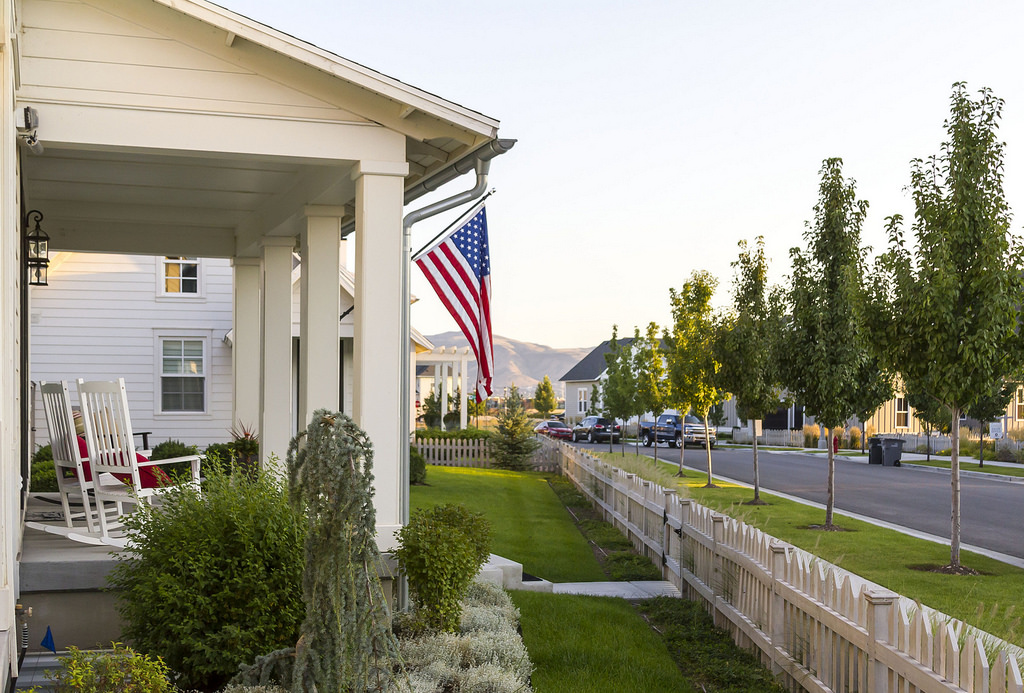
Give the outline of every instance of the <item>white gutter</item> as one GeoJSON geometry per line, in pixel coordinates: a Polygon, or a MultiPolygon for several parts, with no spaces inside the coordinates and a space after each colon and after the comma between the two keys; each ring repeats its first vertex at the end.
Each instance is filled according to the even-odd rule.
{"type": "MultiPolygon", "coordinates": [[[[411,250],[411,229],[414,224],[425,219],[480,198],[486,191],[490,160],[510,150],[517,140],[506,139],[491,141],[471,156],[432,179],[418,185],[406,193],[406,200],[413,199],[433,190],[469,171],[471,165],[476,171],[476,185],[468,190],[409,213],[403,219],[401,284],[402,308],[400,335],[403,341],[400,353],[400,404],[400,430],[408,435],[411,430],[410,404],[411,392],[410,383],[411,365],[409,344],[411,336],[410,298],[411,250]]],[[[409,522],[409,481],[410,445],[408,441],[400,448],[400,521],[403,526],[409,522]]],[[[399,607],[404,608],[407,602],[406,586],[403,580],[399,596],[399,607]]]]}

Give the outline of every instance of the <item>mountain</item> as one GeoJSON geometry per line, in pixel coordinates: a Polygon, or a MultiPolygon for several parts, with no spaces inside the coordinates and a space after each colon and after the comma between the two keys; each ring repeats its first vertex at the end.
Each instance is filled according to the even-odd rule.
{"type": "MultiPolygon", "coordinates": [[[[564,398],[564,385],[557,380],[590,352],[594,347],[559,349],[494,335],[492,339],[494,352],[495,370],[492,385],[494,395],[502,395],[505,387],[515,384],[523,392],[531,393],[545,375],[549,376],[557,397],[564,398]]],[[[426,337],[437,347],[465,347],[469,344],[461,332],[451,331],[426,337]]],[[[472,380],[475,367],[471,367],[470,372],[472,380]]]]}

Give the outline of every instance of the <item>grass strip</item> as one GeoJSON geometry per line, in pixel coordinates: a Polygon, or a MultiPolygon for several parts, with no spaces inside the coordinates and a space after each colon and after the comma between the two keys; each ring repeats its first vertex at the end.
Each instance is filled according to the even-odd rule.
{"type": "MultiPolygon", "coordinates": [[[[685,477],[676,480],[683,493],[704,505],[754,526],[777,538],[790,543],[860,576],[1015,644],[1024,646],[1024,571],[991,558],[963,551],[962,563],[981,572],[975,576],[952,576],[920,570],[916,566],[939,566],[949,563],[949,546],[908,536],[900,532],[838,515],[836,521],[846,532],[824,532],[808,528],[824,521],[824,510],[762,492],[761,497],[769,504],[761,506],[743,505],[752,498],[751,488],[716,480],[717,489],[705,489],[706,473],[686,470],[685,477]]],[[[602,455],[609,463],[616,464],[614,456],[602,455]]]]}
{"type": "Polygon", "coordinates": [[[428,468],[427,485],[411,487],[410,504],[413,510],[446,503],[460,503],[474,511],[483,513],[492,524],[492,552],[522,564],[525,572],[555,582],[603,581],[607,579],[596,560],[590,545],[580,533],[565,508],[548,486],[549,474],[533,472],[512,472],[498,470],[432,466],[428,468]]]}
{"type": "Polygon", "coordinates": [[[715,628],[711,618],[698,603],[686,600],[661,597],[640,602],[639,607],[654,627],[663,634],[667,645],[684,675],[699,689],[705,691],[728,691],[732,693],[782,693],[786,690],[773,678],[754,653],[738,649],[728,632],[715,628]]]}
{"type": "MultiPolygon", "coordinates": [[[[960,471],[967,471],[978,472],[995,475],[999,475],[1011,477],[1024,478],[1024,466],[1007,467],[1005,466],[991,465],[982,467],[976,462],[960,459],[960,471]]],[[[902,464],[926,466],[949,470],[951,466],[950,460],[948,459],[914,460],[904,460],[902,464]]]]}
{"type": "Polygon", "coordinates": [[[630,602],[617,598],[515,591],[509,594],[520,611],[524,643],[536,668],[531,681],[536,693],[591,693],[595,691],[637,692],[670,691],[689,693],[699,691],[686,680],[661,638],[646,624],[630,602]]]}

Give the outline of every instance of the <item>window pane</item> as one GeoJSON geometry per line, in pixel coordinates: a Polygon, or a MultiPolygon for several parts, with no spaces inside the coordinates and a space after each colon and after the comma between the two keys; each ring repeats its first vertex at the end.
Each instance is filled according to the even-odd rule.
{"type": "Polygon", "coordinates": [[[162,372],[165,374],[178,374],[182,373],[181,367],[182,365],[180,359],[169,359],[165,358],[163,361],[163,368],[162,372]]]}
{"type": "Polygon", "coordinates": [[[198,283],[196,279],[185,279],[181,281],[180,293],[197,293],[198,287],[198,283]]]}
{"type": "Polygon", "coordinates": [[[164,340],[163,345],[163,353],[165,357],[174,356],[181,356],[183,346],[181,340],[164,340]]]}

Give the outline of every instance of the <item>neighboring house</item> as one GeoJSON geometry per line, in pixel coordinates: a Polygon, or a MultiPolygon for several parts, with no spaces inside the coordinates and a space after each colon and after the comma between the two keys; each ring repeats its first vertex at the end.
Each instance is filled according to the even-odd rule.
{"type": "MultiPolygon", "coordinates": [[[[30,373],[31,381],[68,380],[73,400],[77,398],[74,381],[125,378],[134,430],[150,432],[150,446],[171,438],[204,448],[211,443],[229,441],[232,427],[256,428],[256,421],[232,421],[232,267],[224,258],[159,257],[85,253],[58,253],[51,261],[48,286],[33,289],[30,319],[32,330],[30,373]]],[[[351,415],[353,402],[354,275],[342,266],[339,275],[341,317],[339,322],[340,376],[338,409],[351,415]]],[[[292,381],[298,382],[299,357],[301,265],[296,257],[292,280],[292,381]]],[[[35,446],[49,442],[40,400],[35,405],[35,446]]],[[[416,352],[430,351],[433,345],[413,329],[411,348],[416,352]]],[[[297,391],[291,405],[293,433],[298,429],[297,391]]]]}
{"type": "MultiPolygon", "coordinates": [[[[261,440],[261,462],[284,456],[294,425],[289,409],[297,391],[302,422],[318,407],[335,407],[341,396],[339,249],[341,237],[356,235],[352,411],[374,444],[374,498],[378,547],[389,551],[408,516],[406,419],[412,401],[404,399],[408,337],[405,331],[407,250],[402,247],[402,217],[430,192],[485,191],[487,162],[511,148],[514,141],[498,138],[499,121],[353,62],[204,0],[0,0],[0,339],[0,672],[0,693],[8,692],[18,669],[15,607],[20,597],[19,561],[22,549],[23,480],[29,458],[31,305],[41,291],[28,292],[24,259],[28,212],[38,210],[51,252],[68,251],[154,257],[222,258],[233,267],[230,420],[255,421],[261,440]],[[301,256],[299,374],[291,371],[294,250],[301,256]]],[[[149,335],[134,347],[180,359],[181,370],[190,370],[197,340],[210,347],[210,368],[225,368],[215,327],[198,339],[183,322],[179,334],[149,335]]],[[[88,344],[87,331],[117,331],[118,313],[97,324],[80,325],[76,340],[88,344]]],[[[182,407],[196,402],[196,385],[181,374],[176,395],[182,407]]],[[[205,407],[220,407],[219,392],[204,390],[205,407]]],[[[125,374],[133,363],[117,363],[125,374]]]]}
{"type": "MultiPolygon", "coordinates": [[[[596,347],[559,379],[565,386],[565,422],[571,425],[578,422],[587,415],[591,407],[594,385],[604,380],[607,373],[607,365],[604,354],[610,353],[610,340],[606,340],[596,347]]],[[[627,347],[632,344],[633,338],[623,338],[616,341],[620,347],[627,347]]]]}

